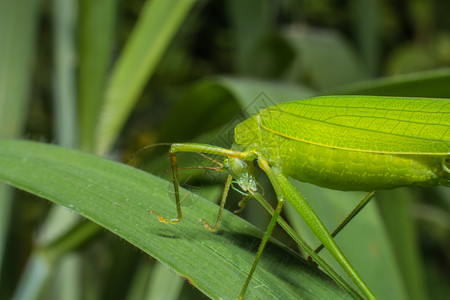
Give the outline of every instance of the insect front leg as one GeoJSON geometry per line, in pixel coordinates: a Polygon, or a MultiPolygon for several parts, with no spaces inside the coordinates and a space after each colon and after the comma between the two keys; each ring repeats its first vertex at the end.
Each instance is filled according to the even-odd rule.
{"type": "MultiPolygon", "coordinates": [[[[179,185],[177,161],[176,152],[206,153],[213,154],[242,159],[251,159],[256,155],[251,152],[242,152],[204,144],[186,143],[183,144],[171,144],[169,152],[169,156],[171,163],[172,175],[172,179],[174,187],[177,213],[177,218],[172,219],[164,217],[159,213],[150,209],[149,213],[157,215],[160,222],[168,224],[178,224],[182,219],[181,201],[180,200],[179,185]]],[[[218,218],[218,223],[214,226],[205,225],[205,227],[212,231],[216,231],[220,223],[221,213],[223,207],[220,211],[218,218]]],[[[229,183],[225,194],[225,199],[229,188],[229,183]]]]}
{"type": "Polygon", "coordinates": [[[178,172],[177,163],[176,150],[172,145],[169,151],[169,156],[171,163],[172,175],[172,179],[174,187],[176,203],[177,214],[177,218],[173,219],[163,217],[160,213],[156,212],[157,211],[150,210],[149,213],[157,215],[160,222],[168,224],[175,224],[179,223],[182,219],[181,200],[180,202],[179,187],[178,172]]]}

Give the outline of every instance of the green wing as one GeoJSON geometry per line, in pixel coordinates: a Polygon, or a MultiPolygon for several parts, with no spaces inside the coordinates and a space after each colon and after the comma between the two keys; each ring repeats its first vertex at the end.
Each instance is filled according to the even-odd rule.
{"type": "Polygon", "coordinates": [[[262,128],[287,138],[334,148],[381,153],[397,153],[427,155],[450,155],[450,99],[444,99],[387,97],[367,96],[327,96],[280,104],[262,110],[258,113],[262,128]]]}

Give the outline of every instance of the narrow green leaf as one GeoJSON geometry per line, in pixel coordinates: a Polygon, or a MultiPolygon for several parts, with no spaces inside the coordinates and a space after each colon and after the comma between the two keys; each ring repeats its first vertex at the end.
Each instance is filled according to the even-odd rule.
{"type": "MultiPolygon", "coordinates": [[[[217,206],[183,189],[182,198],[187,204],[183,205],[183,221],[175,226],[159,223],[156,217],[147,213],[151,208],[167,216],[175,215],[175,207],[170,183],[136,169],[91,155],[50,145],[24,141],[0,140],[0,180],[65,206],[106,228],[157,259],[185,278],[209,297],[213,298],[234,299],[238,294],[252,262],[260,240],[261,232],[232,213],[226,211],[222,222],[223,226],[220,234],[213,234],[202,227],[199,218],[214,219],[217,212],[217,206]]],[[[323,274],[278,243],[271,243],[267,248],[251,282],[246,299],[297,299],[301,297],[312,299],[343,299],[349,297],[323,274]]]]}
{"type": "Polygon", "coordinates": [[[179,28],[182,22],[196,0],[154,0],[147,1],[143,8],[141,15],[123,51],[107,85],[104,104],[97,130],[97,146],[96,153],[105,153],[118,135],[145,85],[170,42],[179,28]]]}
{"type": "Polygon", "coordinates": [[[412,200],[416,200],[418,195],[413,193],[410,189],[397,189],[393,191],[380,191],[377,196],[377,204],[388,229],[388,236],[393,246],[394,253],[403,276],[405,284],[408,288],[408,299],[415,300],[422,300],[430,298],[426,294],[423,263],[421,260],[416,228],[411,214],[412,200]]]}
{"type": "Polygon", "coordinates": [[[40,0],[20,0],[16,1],[0,1],[0,41],[1,41],[0,54],[0,137],[16,137],[21,134],[24,126],[28,110],[28,105],[32,74],[36,37],[35,33],[37,28],[38,15],[40,7],[40,0]]]}
{"type": "Polygon", "coordinates": [[[54,96],[53,98],[55,125],[54,129],[57,142],[64,147],[75,147],[77,140],[77,135],[76,90],[75,59],[76,55],[75,48],[75,22],[76,18],[75,9],[76,7],[74,2],[69,0],[55,0],[53,3],[54,11],[53,18],[55,33],[55,37],[53,45],[54,53],[54,80],[53,84],[54,96]]]}
{"type": "Polygon", "coordinates": [[[117,11],[118,0],[85,0],[80,1],[79,12],[79,34],[78,38],[79,64],[79,83],[78,87],[79,111],[79,140],[80,148],[87,151],[93,151],[94,145],[94,129],[98,120],[99,111],[103,100],[106,77],[111,58],[113,41],[117,11]]]}
{"type": "MultiPolygon", "coordinates": [[[[16,1],[0,1],[0,125],[0,138],[9,137],[19,137],[24,129],[30,100],[30,94],[34,64],[34,56],[36,45],[36,33],[41,0],[18,0],[16,1]]],[[[7,186],[0,184],[0,270],[4,270],[3,266],[5,249],[7,245],[8,231],[10,225],[13,191],[7,186]]],[[[8,280],[0,277],[0,296],[9,294],[11,287],[7,285],[8,280]]],[[[10,276],[7,272],[3,272],[1,276],[10,276]]]]}
{"type": "MultiPolygon", "coordinates": [[[[70,255],[64,255],[89,241],[97,233],[101,230],[101,227],[91,222],[82,222],[75,226],[64,235],[57,239],[56,238],[57,233],[49,231],[48,227],[61,225],[63,227],[69,227],[66,220],[60,221],[59,224],[49,219],[45,224],[47,228],[46,232],[52,241],[48,246],[37,244],[29,258],[18,283],[15,290],[13,299],[18,300],[43,299],[45,294],[49,294],[45,287],[52,291],[54,296],[61,299],[68,290],[62,289],[62,285],[71,285],[64,281],[59,281],[57,286],[53,279],[56,273],[59,280],[70,277],[78,280],[70,282],[72,286],[79,286],[80,274],[81,270],[78,268],[68,268],[62,267],[70,259],[70,255]]],[[[59,218],[62,216],[61,211],[54,209],[52,211],[53,215],[59,218]]],[[[71,222],[74,216],[69,216],[71,222]]],[[[64,207],[58,206],[62,210],[64,207]]]]}

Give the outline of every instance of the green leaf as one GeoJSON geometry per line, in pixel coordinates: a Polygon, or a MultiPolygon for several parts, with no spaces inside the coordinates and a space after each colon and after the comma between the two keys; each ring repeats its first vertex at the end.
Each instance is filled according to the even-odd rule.
{"type": "Polygon", "coordinates": [[[424,268],[424,264],[420,252],[415,221],[411,216],[413,200],[418,200],[418,193],[414,193],[412,189],[403,188],[392,191],[380,191],[377,195],[377,205],[382,215],[387,228],[389,229],[387,233],[393,246],[394,253],[398,262],[399,268],[404,280],[405,284],[408,288],[408,299],[426,299],[430,298],[426,294],[424,268]]]}
{"type": "MultiPolygon", "coordinates": [[[[41,0],[20,0],[16,1],[0,1],[0,84],[0,137],[17,137],[21,135],[27,121],[33,70],[35,63],[36,33],[41,5],[41,0]]],[[[4,262],[8,259],[5,255],[11,222],[12,209],[13,205],[12,199],[13,195],[12,189],[0,183],[0,270],[6,271],[0,277],[0,296],[10,292],[10,287],[4,277],[11,275],[4,266],[4,262]]]]}
{"type": "Polygon", "coordinates": [[[381,78],[376,80],[361,82],[340,88],[339,89],[328,93],[335,94],[357,94],[387,96],[398,96],[421,97],[437,97],[446,98],[450,97],[450,86],[448,83],[450,79],[450,68],[443,68],[434,70],[394,76],[381,78]]]}
{"type": "Polygon", "coordinates": [[[195,1],[191,0],[180,1],[174,0],[154,0],[147,1],[142,10],[141,15],[112,74],[107,86],[104,105],[97,129],[97,148],[96,153],[105,153],[118,135],[145,85],[170,42],[195,1]]]}
{"type": "Polygon", "coordinates": [[[77,139],[76,92],[76,64],[74,57],[76,56],[74,39],[75,33],[74,27],[76,18],[75,8],[76,4],[71,1],[63,1],[54,1],[55,13],[52,15],[55,29],[55,36],[53,45],[54,53],[54,77],[53,94],[55,126],[54,129],[57,142],[62,146],[72,148],[76,146],[77,139]]]}
{"type": "Polygon", "coordinates": [[[322,30],[309,28],[300,30],[297,28],[292,28],[285,32],[285,37],[294,49],[297,55],[289,70],[288,75],[290,79],[301,82],[307,82],[320,90],[334,88],[344,84],[348,84],[359,81],[367,76],[362,64],[361,60],[349,44],[339,33],[332,30],[322,30]]]}
{"type": "Polygon", "coordinates": [[[368,0],[364,1],[359,1],[353,2],[351,6],[353,18],[353,28],[355,29],[356,37],[356,41],[358,44],[358,49],[361,53],[367,73],[371,76],[374,76],[380,68],[380,44],[381,40],[378,31],[379,19],[381,14],[380,9],[381,4],[375,0],[368,0]]]}
{"type": "Polygon", "coordinates": [[[225,1],[227,7],[229,20],[231,24],[231,34],[233,39],[235,51],[235,68],[238,73],[247,75],[256,73],[254,68],[259,69],[257,63],[261,64],[264,62],[251,59],[257,52],[256,47],[263,37],[269,33],[271,28],[275,22],[273,12],[275,5],[269,1],[253,0],[242,1],[238,0],[225,1]]]}
{"type": "Polygon", "coordinates": [[[79,3],[79,38],[78,42],[79,60],[79,107],[79,140],[80,148],[87,151],[92,151],[94,146],[94,131],[102,102],[108,68],[110,63],[112,51],[113,41],[117,12],[118,0],[100,0],[96,1],[84,0],[79,3]]]}
{"type": "MultiPolygon", "coordinates": [[[[198,219],[214,220],[218,207],[210,202],[182,189],[182,200],[189,204],[183,205],[183,221],[176,225],[161,224],[154,215],[148,215],[147,210],[155,210],[167,216],[175,215],[175,207],[170,183],[136,169],[95,156],[55,146],[31,142],[8,140],[0,140],[0,180],[65,206],[111,231],[168,266],[208,296],[212,298],[234,299],[238,294],[252,262],[262,233],[229,211],[224,213],[221,232],[214,234],[204,229],[198,219]]],[[[343,299],[349,297],[327,277],[276,241],[268,246],[250,284],[245,299],[296,299],[303,297],[310,299],[343,299]]],[[[48,254],[52,255],[53,251],[49,249],[48,254]]]]}

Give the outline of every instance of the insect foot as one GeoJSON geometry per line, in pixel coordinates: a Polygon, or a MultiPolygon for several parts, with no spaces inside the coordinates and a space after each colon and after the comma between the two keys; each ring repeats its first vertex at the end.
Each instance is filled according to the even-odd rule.
{"type": "Polygon", "coordinates": [[[160,214],[159,213],[152,210],[148,211],[149,214],[156,214],[158,217],[159,222],[166,224],[176,224],[180,222],[181,222],[182,219],[180,218],[173,219],[165,218],[160,214]]]}

